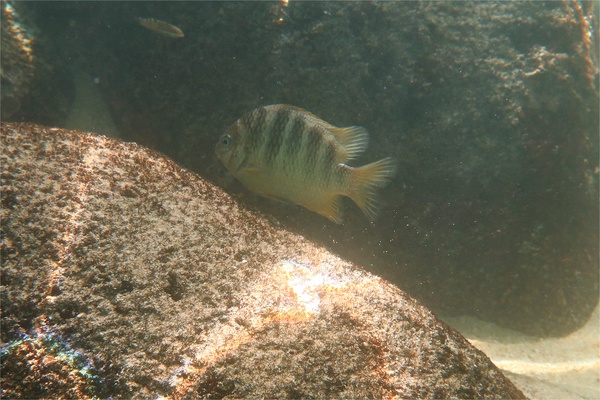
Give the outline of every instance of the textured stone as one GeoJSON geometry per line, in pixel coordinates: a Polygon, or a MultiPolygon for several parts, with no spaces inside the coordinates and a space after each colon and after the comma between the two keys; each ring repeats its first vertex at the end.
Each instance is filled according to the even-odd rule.
{"type": "Polygon", "coordinates": [[[525,398],[484,355],[408,295],[387,282],[360,269],[299,236],[280,228],[235,202],[228,194],[168,159],[138,145],[94,135],[29,124],[2,124],[2,273],[2,394],[24,397],[106,397],[143,398],[165,396],[176,398],[208,397],[305,398],[525,398]]]}

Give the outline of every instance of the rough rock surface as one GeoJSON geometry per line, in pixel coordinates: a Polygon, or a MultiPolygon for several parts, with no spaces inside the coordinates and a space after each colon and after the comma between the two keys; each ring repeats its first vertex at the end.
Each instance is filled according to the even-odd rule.
{"type": "Polygon", "coordinates": [[[34,75],[33,56],[33,50],[31,47],[31,38],[22,26],[19,16],[11,5],[4,1],[0,3],[0,13],[2,16],[2,25],[0,26],[2,51],[1,56],[2,71],[1,78],[2,91],[1,96],[2,107],[1,114],[3,119],[15,114],[21,108],[21,99],[27,95],[34,75]]]}
{"type": "Polygon", "coordinates": [[[305,398],[524,398],[485,356],[409,296],[387,282],[357,268],[299,236],[273,226],[263,218],[239,206],[228,194],[160,155],[137,145],[84,133],[34,125],[2,123],[2,294],[2,395],[8,397],[154,397],[161,395],[176,398],[208,397],[305,398]]]}
{"type": "MultiPolygon", "coordinates": [[[[14,5],[33,20],[42,32],[37,50],[56,55],[48,63],[56,71],[69,71],[75,64],[97,80],[122,136],[157,150],[208,179],[225,186],[220,174],[223,170],[214,159],[214,145],[219,135],[238,117],[255,107],[281,102],[297,105],[338,126],[363,125],[370,133],[370,148],[357,165],[389,155],[399,159],[399,173],[384,193],[385,207],[376,225],[369,225],[348,202],[347,223],[341,228],[303,210],[255,199],[234,182],[226,187],[243,201],[275,216],[287,228],[321,243],[332,251],[385,277],[438,313],[475,316],[536,335],[565,335],[583,325],[598,302],[598,20],[598,3],[574,1],[529,2],[283,2],[22,2],[14,5]],[[175,41],[140,27],[135,17],[154,17],[178,25],[187,35],[175,41]]],[[[39,111],[59,102],[38,100],[38,89],[29,95],[35,106],[25,104],[19,118],[39,123],[39,111]]],[[[47,81],[55,100],[69,98],[52,79],[47,81]]]]}

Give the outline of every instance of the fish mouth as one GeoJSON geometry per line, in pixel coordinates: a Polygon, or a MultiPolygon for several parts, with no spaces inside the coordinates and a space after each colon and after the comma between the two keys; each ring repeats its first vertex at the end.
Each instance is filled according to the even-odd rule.
{"type": "Polygon", "coordinates": [[[217,144],[215,150],[216,156],[220,161],[228,170],[236,172],[243,166],[247,158],[246,157],[241,161],[239,165],[233,165],[234,161],[234,156],[233,158],[234,153],[233,149],[225,149],[221,148],[220,144],[217,144]]]}
{"type": "Polygon", "coordinates": [[[232,169],[232,171],[237,172],[241,170],[246,164],[248,159],[248,156],[246,155],[235,168],[236,169],[232,169]]]}
{"type": "Polygon", "coordinates": [[[229,169],[229,163],[231,159],[231,151],[228,158],[226,153],[221,149],[219,144],[217,144],[215,148],[215,154],[217,158],[223,165],[229,169]]]}

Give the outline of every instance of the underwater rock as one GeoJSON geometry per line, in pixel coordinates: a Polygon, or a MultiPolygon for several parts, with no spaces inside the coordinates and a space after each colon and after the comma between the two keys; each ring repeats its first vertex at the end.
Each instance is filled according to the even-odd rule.
{"type": "Polygon", "coordinates": [[[21,107],[21,100],[28,92],[34,76],[34,61],[32,45],[32,39],[30,35],[22,24],[19,16],[10,3],[3,1],[0,4],[0,13],[2,14],[1,35],[2,46],[1,63],[2,70],[1,79],[2,92],[1,97],[2,108],[1,113],[3,119],[7,118],[19,111],[21,107]]]}
{"type": "Polygon", "coordinates": [[[174,398],[212,397],[301,398],[525,398],[482,353],[471,346],[461,335],[434,317],[427,309],[393,285],[350,264],[300,236],[277,227],[237,203],[228,194],[165,157],[140,146],[90,134],[35,125],[2,123],[1,295],[2,317],[2,388],[19,397],[86,396],[136,398],[167,396],[174,398]]]}
{"type": "Polygon", "coordinates": [[[598,123],[597,2],[289,2],[68,2],[20,2],[38,24],[48,45],[66,60],[77,53],[90,73],[99,74],[102,92],[123,138],[155,149],[214,182],[221,182],[222,167],[214,161],[215,140],[241,115],[260,106],[282,102],[301,107],[338,126],[361,125],[370,132],[370,146],[361,162],[391,156],[399,161],[398,175],[382,193],[385,204],[379,220],[372,226],[347,202],[346,224],[340,228],[302,210],[251,197],[235,182],[226,188],[247,204],[272,214],[289,229],[317,241],[330,250],[385,277],[441,315],[472,315],[537,336],[564,335],[584,325],[598,302],[598,123]],[[174,40],[152,34],[138,25],[137,15],[167,20],[185,31],[185,38],[174,40]]]}
{"type": "Polygon", "coordinates": [[[1,80],[2,88],[1,96],[2,108],[1,112],[3,121],[18,121],[41,122],[51,125],[64,125],[74,98],[74,83],[70,73],[77,55],[67,49],[77,35],[69,32],[71,28],[68,21],[61,22],[61,28],[68,31],[60,33],[60,39],[44,33],[56,20],[48,16],[39,20],[29,12],[29,8],[20,2],[1,0],[2,24],[2,47],[1,64],[2,76],[1,80]]]}
{"type": "Polygon", "coordinates": [[[101,386],[102,382],[92,361],[79,353],[70,349],[63,339],[58,336],[41,332],[37,332],[34,336],[24,335],[20,338],[2,346],[0,353],[2,372],[0,379],[2,398],[46,398],[53,395],[59,395],[65,398],[90,398],[95,395],[102,396],[101,386]]]}

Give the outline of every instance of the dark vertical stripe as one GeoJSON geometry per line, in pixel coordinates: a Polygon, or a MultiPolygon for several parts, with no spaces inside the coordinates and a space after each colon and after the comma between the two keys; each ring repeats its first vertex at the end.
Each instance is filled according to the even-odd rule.
{"type": "Polygon", "coordinates": [[[305,162],[308,170],[312,173],[316,167],[319,148],[321,144],[322,138],[322,134],[317,126],[312,126],[305,132],[306,138],[303,144],[303,149],[305,162]]]}
{"type": "Polygon", "coordinates": [[[285,138],[285,128],[290,117],[289,110],[280,108],[275,110],[275,115],[273,115],[266,133],[267,136],[264,152],[265,161],[267,165],[272,166],[279,153],[285,138]]]}
{"type": "Polygon", "coordinates": [[[323,161],[325,165],[332,166],[335,162],[335,150],[336,150],[333,143],[329,141],[325,141],[326,146],[325,147],[324,157],[323,161]]]}
{"type": "Polygon", "coordinates": [[[264,107],[247,114],[242,117],[242,129],[247,132],[248,136],[249,147],[254,151],[259,149],[264,140],[265,123],[267,112],[264,107]]]}
{"type": "Polygon", "coordinates": [[[290,167],[297,167],[298,162],[301,148],[301,144],[303,136],[303,132],[305,123],[303,118],[297,114],[291,121],[288,127],[289,130],[287,134],[284,150],[284,156],[286,160],[290,167]]]}
{"type": "Polygon", "coordinates": [[[336,150],[334,144],[329,141],[325,141],[326,145],[324,151],[323,158],[324,159],[320,160],[323,174],[323,181],[329,186],[335,170],[334,166],[336,165],[335,160],[335,154],[336,150]]]}

